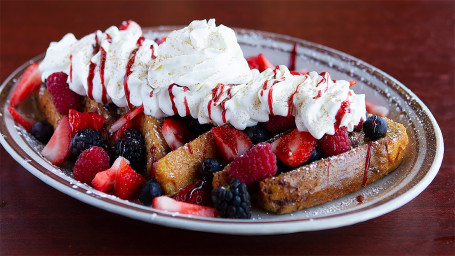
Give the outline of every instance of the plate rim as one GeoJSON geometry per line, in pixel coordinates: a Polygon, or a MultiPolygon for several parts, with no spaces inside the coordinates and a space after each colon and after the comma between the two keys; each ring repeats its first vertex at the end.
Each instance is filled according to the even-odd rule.
{"type": "MultiPolygon", "coordinates": [[[[255,235],[280,234],[330,229],[354,224],[378,217],[394,210],[406,204],[422,192],[432,181],[437,174],[441,166],[444,152],[444,143],[441,130],[436,120],[426,105],[408,88],[396,79],[379,69],[353,56],[326,46],[286,35],[264,31],[242,28],[233,28],[237,33],[256,34],[285,39],[290,41],[312,46],[316,49],[322,49],[344,58],[350,59],[380,73],[383,76],[392,81],[397,86],[402,89],[416,101],[430,121],[434,132],[436,146],[433,161],[426,174],[418,183],[404,193],[380,205],[379,210],[377,206],[369,207],[362,207],[342,215],[330,215],[325,217],[271,221],[210,219],[206,218],[190,217],[183,215],[175,215],[156,210],[152,208],[147,210],[143,209],[148,207],[137,205],[126,207],[122,205],[118,206],[109,201],[102,200],[89,194],[86,189],[83,193],[70,184],[65,184],[40,171],[28,162],[6,141],[4,137],[0,135],[0,142],[9,154],[28,171],[45,183],[63,193],[85,203],[110,212],[151,223],[170,227],[217,233],[244,235],[255,235]]],[[[30,63],[44,57],[44,52],[21,65],[8,76],[0,87],[0,95],[2,95],[5,88],[10,81],[30,63]]],[[[159,26],[143,28],[143,31],[154,32],[166,29],[177,28],[181,26],[159,26]]],[[[2,106],[4,110],[8,105],[2,106]]],[[[2,123],[5,117],[1,117],[2,123]]],[[[21,152],[25,153],[21,147],[21,152]]],[[[8,103],[9,99],[4,101],[8,103]]]]}

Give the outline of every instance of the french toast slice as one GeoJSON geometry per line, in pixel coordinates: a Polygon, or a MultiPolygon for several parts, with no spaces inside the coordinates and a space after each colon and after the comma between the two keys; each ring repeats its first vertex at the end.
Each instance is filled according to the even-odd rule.
{"type": "Polygon", "coordinates": [[[155,177],[155,167],[159,159],[166,155],[170,150],[161,132],[161,128],[164,120],[157,119],[151,116],[143,115],[139,123],[139,131],[143,134],[145,142],[146,154],[146,162],[147,176],[151,177],[155,177]]]}
{"type": "Polygon", "coordinates": [[[162,157],[157,163],[155,171],[155,178],[162,188],[164,193],[169,196],[172,196],[177,193],[180,189],[193,182],[203,161],[208,158],[222,159],[219,153],[211,131],[208,131],[193,140],[162,157]]]}
{"type": "Polygon", "coordinates": [[[45,87],[44,85],[41,85],[39,89],[34,93],[34,97],[35,97],[38,109],[43,117],[45,119],[56,129],[60,120],[63,118],[63,115],[59,113],[54,104],[51,95],[45,87]]]}
{"type": "MultiPolygon", "coordinates": [[[[405,127],[401,124],[385,118],[388,128],[386,135],[378,140],[372,141],[363,136],[356,136],[356,147],[344,153],[316,161],[293,170],[270,178],[265,179],[259,182],[258,205],[262,208],[272,213],[281,214],[289,213],[325,203],[361,189],[386,175],[397,168],[404,156],[408,142],[408,138],[405,127]]],[[[229,165],[222,171],[214,174],[212,186],[216,189],[228,183],[231,179],[228,173],[229,165]]]]}
{"type": "Polygon", "coordinates": [[[267,211],[279,214],[283,214],[293,212],[328,202],[359,190],[381,178],[397,168],[403,159],[408,143],[408,138],[405,127],[401,124],[397,123],[385,118],[388,125],[388,130],[385,136],[375,141],[364,140],[364,144],[342,154],[317,161],[280,175],[270,178],[264,180],[259,183],[260,188],[258,196],[258,205],[267,211]]]}

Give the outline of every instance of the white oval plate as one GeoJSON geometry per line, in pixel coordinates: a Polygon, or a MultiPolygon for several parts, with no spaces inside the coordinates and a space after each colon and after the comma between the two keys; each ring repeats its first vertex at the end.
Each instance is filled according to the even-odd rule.
{"type": "MultiPolygon", "coordinates": [[[[202,218],[176,214],[161,211],[99,192],[86,184],[82,184],[72,178],[70,168],[54,166],[39,154],[43,146],[21,128],[15,124],[7,109],[9,97],[16,80],[30,63],[25,63],[9,76],[0,88],[0,142],[13,158],[27,170],[47,184],[62,192],[88,204],[135,219],[166,226],[193,230],[231,234],[275,234],[327,229],[350,225],[377,217],[400,207],[412,200],[428,186],[436,175],[441,165],[444,148],[441,131],[433,116],[425,105],[405,86],[380,70],[358,59],[327,47],[292,37],[265,32],[243,29],[236,29],[239,42],[246,57],[262,53],[275,64],[288,64],[293,45],[297,43],[297,69],[314,70],[319,72],[329,71],[334,79],[357,80],[354,91],[366,94],[366,99],[374,103],[386,106],[390,109],[390,118],[405,125],[410,141],[404,161],[398,169],[384,178],[357,192],[325,204],[291,214],[281,215],[270,214],[254,208],[252,220],[239,220],[215,218],[202,218]]],[[[168,27],[145,28],[145,36],[153,39],[165,35],[176,27],[168,27]]],[[[31,104],[22,104],[21,111],[30,113],[33,109],[31,104]]],[[[40,55],[31,61],[40,61],[44,55],[40,55]]]]}

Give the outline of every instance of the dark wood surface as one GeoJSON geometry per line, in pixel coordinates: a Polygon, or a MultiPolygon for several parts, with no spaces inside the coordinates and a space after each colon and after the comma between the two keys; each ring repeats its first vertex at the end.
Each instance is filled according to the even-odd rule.
{"type": "Polygon", "coordinates": [[[416,198],[404,206],[383,216],[355,225],[330,230],[273,236],[232,236],[189,231],[164,227],[141,222],[107,212],[80,202],[48,186],[26,171],[0,147],[0,255],[123,254],[356,254],[455,254],[455,216],[454,105],[455,87],[454,78],[455,62],[454,41],[455,1],[211,1],[161,1],[155,2],[137,1],[123,2],[85,1],[81,2],[63,1],[1,1],[0,3],[0,81],[4,80],[12,71],[32,57],[45,51],[50,41],[59,40],[66,32],[73,32],[77,37],[118,24],[123,20],[133,19],[143,26],[188,24],[192,19],[216,18],[218,23],[230,26],[256,29],[290,35],[325,45],[355,56],[387,72],[411,89],[432,111],[442,130],[445,142],[445,154],[441,169],[431,185],[416,198]]]}

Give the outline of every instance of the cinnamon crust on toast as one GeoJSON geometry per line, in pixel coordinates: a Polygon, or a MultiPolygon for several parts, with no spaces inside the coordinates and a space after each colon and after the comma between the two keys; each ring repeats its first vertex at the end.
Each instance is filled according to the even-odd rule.
{"type": "Polygon", "coordinates": [[[221,159],[214,139],[211,131],[208,131],[192,141],[169,153],[158,161],[155,170],[155,178],[162,188],[164,193],[169,196],[172,196],[177,193],[180,189],[192,183],[197,176],[200,166],[205,159],[210,158],[221,159]]]}
{"type": "Polygon", "coordinates": [[[60,120],[63,118],[63,115],[58,112],[60,111],[58,111],[53,103],[51,95],[44,86],[45,85],[41,85],[39,89],[34,94],[34,95],[36,99],[38,109],[43,117],[45,119],[56,129],[60,120]]]}

